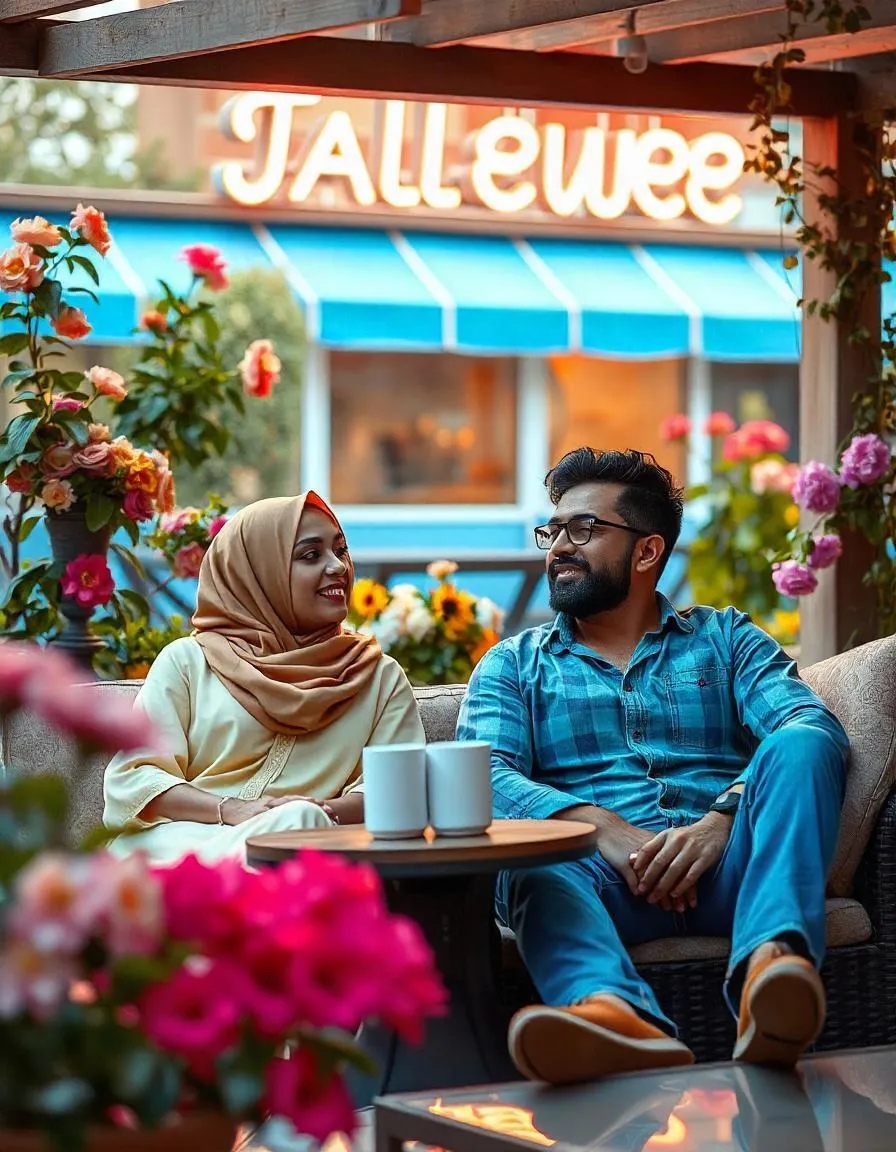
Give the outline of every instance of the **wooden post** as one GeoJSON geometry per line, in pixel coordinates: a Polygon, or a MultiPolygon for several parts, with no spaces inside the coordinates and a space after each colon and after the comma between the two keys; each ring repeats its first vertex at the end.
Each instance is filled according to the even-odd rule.
{"type": "MultiPolygon", "coordinates": [[[[802,463],[813,459],[834,466],[839,451],[852,426],[854,395],[868,388],[875,362],[867,347],[849,343],[849,326],[808,314],[804,306],[802,324],[802,352],[800,370],[800,442],[802,463]]],[[[875,636],[876,597],[873,589],[862,584],[862,577],[875,557],[872,547],[858,533],[843,532],[844,555],[833,569],[820,573],[819,590],[801,601],[801,665],[806,666],[875,636]]],[[[835,118],[803,120],[803,158],[808,180],[817,183],[811,172],[821,165],[837,171],[841,191],[849,195],[862,181],[862,167],[856,149],[856,134],[860,127],[855,120],[844,115],[835,118]]],[[[806,301],[830,299],[835,286],[835,273],[818,267],[816,261],[804,260],[803,265],[803,296],[806,301]]],[[[880,290],[869,291],[861,303],[857,321],[876,334],[881,330],[880,290]]],[[[804,208],[807,220],[831,232],[837,224],[819,205],[817,194],[806,192],[804,208]]],[[[847,238],[855,244],[868,243],[874,251],[878,221],[871,219],[847,238]]],[[[837,194],[832,182],[825,191],[837,194]]]]}

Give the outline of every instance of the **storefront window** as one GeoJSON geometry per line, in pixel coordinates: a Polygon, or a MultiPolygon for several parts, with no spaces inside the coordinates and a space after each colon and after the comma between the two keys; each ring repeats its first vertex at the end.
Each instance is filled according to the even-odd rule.
{"type": "Polygon", "coordinates": [[[331,353],[331,495],[336,504],[508,504],[516,501],[517,363],[509,358],[474,358],[441,354],[331,353]]]}
{"type": "Polygon", "coordinates": [[[728,411],[739,424],[748,420],[769,419],[781,424],[792,440],[786,456],[793,461],[799,461],[799,366],[795,364],[714,363],[712,367],[712,409],[728,411]]]}
{"type": "Polygon", "coordinates": [[[552,465],[566,452],[585,445],[601,450],[623,450],[631,448],[653,453],[662,464],[683,480],[686,467],[685,450],[681,444],[669,444],[660,439],[659,428],[663,417],[685,410],[684,362],[679,360],[649,361],[614,361],[581,357],[556,357],[551,359],[550,414],[550,458],[552,465]]]}

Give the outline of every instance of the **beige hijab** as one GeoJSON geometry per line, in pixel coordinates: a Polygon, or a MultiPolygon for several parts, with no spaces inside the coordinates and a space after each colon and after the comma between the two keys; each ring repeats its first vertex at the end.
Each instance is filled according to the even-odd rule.
{"type": "Polygon", "coordinates": [[[321,498],[311,492],[296,497],[264,499],[248,506],[233,517],[212,541],[200,569],[196,612],[191,620],[208,665],[240,704],[268,730],[294,737],[327,727],[351,706],[353,698],[370,683],[381,655],[376,640],[332,626],[310,634],[297,634],[296,613],[292,600],[290,576],[293,551],[304,507],[320,508],[338,525],[333,513],[321,498]]]}

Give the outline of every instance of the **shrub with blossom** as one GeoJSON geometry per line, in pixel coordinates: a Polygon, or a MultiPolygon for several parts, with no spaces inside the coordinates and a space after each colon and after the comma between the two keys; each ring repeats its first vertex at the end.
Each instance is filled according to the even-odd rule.
{"type": "MultiPolygon", "coordinates": [[[[749,420],[738,426],[728,412],[712,412],[701,429],[714,444],[710,478],[706,484],[689,487],[688,500],[699,501],[700,529],[688,553],[688,577],[694,601],[721,608],[733,604],[763,622],[769,623],[781,606],[780,596],[794,594],[771,584],[768,579],[768,561],[781,549],[800,516],[790,494],[798,469],[783,456],[789,447],[789,436],[781,426],[769,420],[749,420]]],[[[666,439],[683,428],[686,417],[666,417],[661,430],[666,439]]]]}
{"type": "MultiPolygon", "coordinates": [[[[118,859],[104,851],[74,851],[61,844],[67,797],[59,776],[16,778],[13,765],[0,797],[0,1130],[42,1132],[56,1152],[82,1146],[87,1125],[152,1127],[175,1124],[179,1114],[205,1107],[252,1124],[273,1115],[285,1118],[300,1132],[323,1142],[333,1131],[351,1133],[355,1119],[342,1074],[348,1066],[366,1067],[354,1036],[362,1023],[377,1020],[411,1042],[419,1041],[426,1018],[443,1012],[446,994],[417,924],[389,912],[376,873],[333,854],[308,852],[274,870],[250,872],[234,861],[207,867],[190,855],[172,867],[152,867],[141,854],[118,859]]],[[[5,713],[25,705],[88,748],[135,749],[157,741],[142,714],[74,683],[76,672],[62,656],[32,646],[0,645],[0,707],[5,713]]]]}
{"type": "Polygon", "coordinates": [[[202,560],[211,542],[227,521],[226,506],[216,495],[211,495],[208,504],[203,508],[190,507],[174,509],[158,518],[154,531],[147,538],[147,543],[159,550],[168,562],[173,576],[179,578],[194,578],[198,576],[202,560]]]}
{"type": "Polygon", "coordinates": [[[348,620],[359,632],[374,634],[382,648],[403,667],[412,683],[421,685],[466,682],[480,659],[500,638],[503,627],[503,613],[489,598],[477,597],[457,587],[453,578],[459,567],[450,560],[438,560],[428,566],[427,574],[437,583],[423,592],[409,582],[388,588],[370,579],[358,579],[353,589],[348,620]]]}
{"type": "Polygon", "coordinates": [[[876,433],[864,432],[853,435],[841,454],[838,467],[832,468],[821,462],[811,461],[799,469],[793,484],[793,498],[807,515],[805,525],[788,536],[789,546],[774,557],[772,580],[778,589],[788,588],[787,595],[802,596],[811,594],[818,585],[817,571],[831,567],[843,553],[845,535],[861,532],[873,547],[876,557],[865,577],[865,583],[877,587],[880,635],[896,632],[896,554],[892,548],[896,535],[896,506],[893,495],[896,484],[896,456],[890,443],[876,433]]]}

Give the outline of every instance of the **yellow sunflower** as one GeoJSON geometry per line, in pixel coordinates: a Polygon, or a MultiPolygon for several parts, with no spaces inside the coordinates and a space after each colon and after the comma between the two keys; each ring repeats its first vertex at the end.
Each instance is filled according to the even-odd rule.
{"type": "Polygon", "coordinates": [[[389,602],[389,593],[385,587],[372,579],[361,578],[354,585],[351,597],[351,605],[353,612],[363,619],[368,620],[374,618],[385,609],[389,602]]]}
{"type": "Polygon", "coordinates": [[[431,607],[434,616],[444,622],[446,636],[451,639],[457,639],[475,622],[475,599],[471,594],[457,589],[453,584],[444,581],[433,591],[431,597],[431,607]]]}

